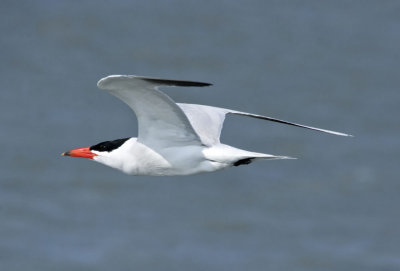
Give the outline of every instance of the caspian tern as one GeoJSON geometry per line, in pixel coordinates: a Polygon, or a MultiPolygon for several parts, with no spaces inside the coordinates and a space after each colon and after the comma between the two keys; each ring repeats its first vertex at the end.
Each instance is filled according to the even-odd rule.
{"type": "Polygon", "coordinates": [[[291,157],[274,155],[247,151],[220,143],[220,135],[226,115],[232,114],[262,119],[341,136],[352,136],[342,133],[303,125],[265,116],[205,105],[177,103],[157,88],[164,86],[204,87],[212,84],[190,81],[174,80],[128,75],[111,75],[100,80],[97,85],[101,89],[106,90],[127,104],[136,114],[138,121],[138,138],[134,137],[107,141],[88,147],[73,149],[62,154],[64,156],[81,157],[90,159],[132,175],[170,176],[195,174],[214,171],[226,168],[250,163],[256,160],[267,159],[291,159],[291,157]]]}

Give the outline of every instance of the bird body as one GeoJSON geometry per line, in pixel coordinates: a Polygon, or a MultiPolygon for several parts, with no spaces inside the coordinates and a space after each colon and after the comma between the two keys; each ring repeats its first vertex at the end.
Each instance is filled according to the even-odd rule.
{"type": "Polygon", "coordinates": [[[106,90],[126,103],[136,114],[139,128],[138,137],[134,137],[102,142],[93,146],[75,149],[61,154],[67,156],[88,158],[95,161],[132,175],[171,176],[178,175],[188,175],[214,171],[230,167],[250,163],[255,160],[266,159],[290,159],[291,157],[273,155],[242,150],[219,142],[224,120],[227,114],[233,114],[267,120],[332,134],[346,136],[350,135],[338,132],[303,125],[264,116],[222,108],[204,105],[177,103],[157,88],[161,86],[176,86],[197,87],[210,86],[208,83],[153,78],[129,75],[112,75],[101,79],[98,83],[98,88],[106,90]]]}
{"type": "Polygon", "coordinates": [[[91,152],[95,154],[93,160],[122,171],[127,174],[134,175],[168,176],[183,175],[188,175],[215,171],[235,165],[240,165],[242,160],[244,164],[250,162],[255,159],[288,159],[289,157],[271,155],[246,151],[223,144],[219,144],[212,146],[199,146],[195,145],[181,146],[176,146],[155,151],[138,141],[137,138],[132,137],[128,139],[118,148],[112,151],[108,152],[97,151],[92,149],[91,152]]]}

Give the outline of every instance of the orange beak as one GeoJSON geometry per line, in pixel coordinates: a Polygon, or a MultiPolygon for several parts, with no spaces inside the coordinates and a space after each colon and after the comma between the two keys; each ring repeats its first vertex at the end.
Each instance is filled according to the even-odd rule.
{"type": "Polygon", "coordinates": [[[97,156],[97,154],[93,153],[90,151],[90,147],[82,147],[84,148],[79,148],[70,150],[61,154],[63,156],[79,157],[93,159],[94,156],[97,156]]]}

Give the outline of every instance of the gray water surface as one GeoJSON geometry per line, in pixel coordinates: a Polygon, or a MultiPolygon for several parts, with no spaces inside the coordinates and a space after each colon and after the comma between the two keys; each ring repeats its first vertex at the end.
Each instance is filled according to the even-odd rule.
{"type": "Polygon", "coordinates": [[[400,270],[399,132],[400,2],[396,1],[103,1],[49,1],[3,1],[0,5],[0,83],[0,140],[1,144],[0,183],[0,270],[341,270],[400,270]],[[249,150],[297,157],[299,160],[262,162],[205,175],[160,178],[129,176],[87,160],[61,157],[60,153],[73,148],[93,145],[102,141],[137,135],[136,119],[128,107],[107,93],[96,88],[97,80],[109,74],[133,74],[210,82],[215,86],[207,88],[171,88],[165,90],[175,101],[213,105],[261,114],[328,129],[355,134],[354,138],[338,137],[243,117],[230,117],[225,124],[222,139],[225,143],[249,150]]]}

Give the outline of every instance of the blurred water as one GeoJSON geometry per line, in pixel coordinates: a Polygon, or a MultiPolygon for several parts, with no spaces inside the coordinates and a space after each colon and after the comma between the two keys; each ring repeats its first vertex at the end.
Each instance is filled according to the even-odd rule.
{"type": "Polygon", "coordinates": [[[398,121],[400,96],[399,87],[400,3],[396,1],[186,1],[3,1],[0,5],[1,52],[0,131],[1,148],[0,215],[0,270],[354,270],[400,270],[400,254],[398,158],[400,125],[398,121]],[[233,117],[227,121],[223,133],[223,142],[250,150],[299,157],[299,160],[262,162],[210,174],[175,178],[157,178],[128,176],[90,161],[62,158],[60,153],[71,148],[92,145],[101,141],[136,135],[136,122],[130,110],[119,101],[96,88],[96,80],[109,74],[133,74],[202,81],[214,83],[212,88],[178,88],[166,90],[176,101],[207,104],[257,113],[354,134],[354,139],[330,136],[251,119],[233,117]]]}

